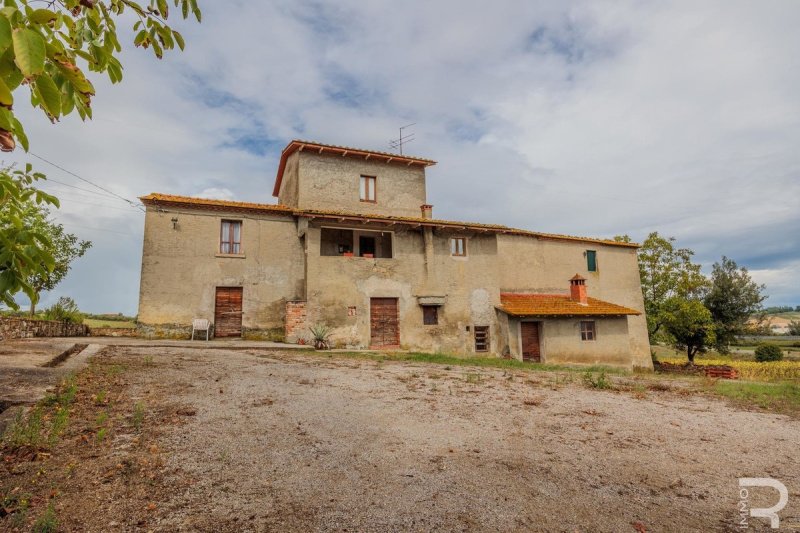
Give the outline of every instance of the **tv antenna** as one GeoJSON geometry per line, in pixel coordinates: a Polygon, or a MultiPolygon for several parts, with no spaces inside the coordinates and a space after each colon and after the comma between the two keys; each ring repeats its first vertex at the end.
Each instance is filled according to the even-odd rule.
{"type": "Polygon", "coordinates": [[[403,145],[415,140],[415,133],[411,133],[404,135],[404,130],[413,126],[417,123],[412,123],[401,127],[400,126],[399,131],[400,135],[398,139],[394,139],[389,141],[390,148],[394,150],[398,150],[400,155],[403,155],[403,145]]]}

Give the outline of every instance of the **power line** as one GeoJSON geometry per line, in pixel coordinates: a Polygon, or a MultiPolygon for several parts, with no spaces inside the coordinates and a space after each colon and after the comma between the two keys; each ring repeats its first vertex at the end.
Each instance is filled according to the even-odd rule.
{"type": "Polygon", "coordinates": [[[56,184],[74,189],[95,195],[110,199],[119,200],[119,198],[110,195],[106,193],[83,188],[47,177],[44,185],[51,184],[49,183],[56,184]]]}
{"type": "Polygon", "coordinates": [[[140,205],[114,192],[91,181],[48,160],[30,151],[31,155],[52,166],[68,174],[113,196],[124,201],[140,211],[144,212],[140,205]]]}

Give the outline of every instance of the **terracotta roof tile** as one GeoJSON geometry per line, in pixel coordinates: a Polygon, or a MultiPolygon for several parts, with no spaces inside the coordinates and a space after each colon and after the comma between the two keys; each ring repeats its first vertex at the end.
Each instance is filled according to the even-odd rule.
{"type": "Polygon", "coordinates": [[[603,316],[640,315],[641,313],[635,310],[593,298],[588,298],[587,304],[583,305],[571,299],[569,295],[553,294],[535,294],[501,293],[501,305],[500,309],[510,315],[517,316],[603,316]]]}
{"type": "Polygon", "coordinates": [[[602,239],[536,232],[494,224],[485,224],[416,217],[402,217],[377,214],[362,214],[339,210],[320,210],[298,209],[278,204],[265,204],[200,198],[154,193],[139,198],[146,205],[170,205],[176,207],[259,213],[277,213],[295,216],[327,218],[342,218],[348,220],[403,223],[417,225],[481,231],[526,236],[548,240],[594,243],[633,248],[637,248],[639,244],[602,239]]]}

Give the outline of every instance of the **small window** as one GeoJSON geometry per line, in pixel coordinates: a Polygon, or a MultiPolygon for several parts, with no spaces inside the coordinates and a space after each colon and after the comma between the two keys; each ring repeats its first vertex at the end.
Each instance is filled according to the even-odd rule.
{"type": "Polygon", "coordinates": [[[242,221],[222,220],[221,224],[220,243],[220,253],[225,254],[241,254],[241,231],[242,221]]]}
{"type": "Polygon", "coordinates": [[[452,256],[466,256],[466,238],[460,237],[455,238],[451,238],[450,244],[452,256]]]}
{"type": "Polygon", "coordinates": [[[596,336],[595,321],[580,321],[581,341],[592,341],[596,340],[596,336]]]}
{"type": "Polygon", "coordinates": [[[360,200],[364,202],[376,202],[376,177],[366,176],[360,176],[360,200]]]}
{"type": "Polygon", "coordinates": [[[423,312],[423,325],[438,325],[438,306],[422,306],[423,312]]]}
{"type": "Polygon", "coordinates": [[[597,272],[597,266],[596,251],[592,250],[587,250],[586,252],[587,264],[587,268],[589,272],[597,272]]]}
{"type": "Polygon", "coordinates": [[[474,326],[475,350],[477,352],[487,352],[489,349],[489,326],[474,326]]]}

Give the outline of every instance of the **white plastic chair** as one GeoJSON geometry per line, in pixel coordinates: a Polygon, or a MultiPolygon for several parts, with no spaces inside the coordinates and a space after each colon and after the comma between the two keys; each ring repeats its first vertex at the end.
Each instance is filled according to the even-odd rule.
{"type": "Polygon", "coordinates": [[[192,335],[191,340],[194,340],[195,331],[206,331],[206,341],[210,340],[209,339],[210,324],[209,320],[205,319],[193,319],[192,324],[192,335]]]}

